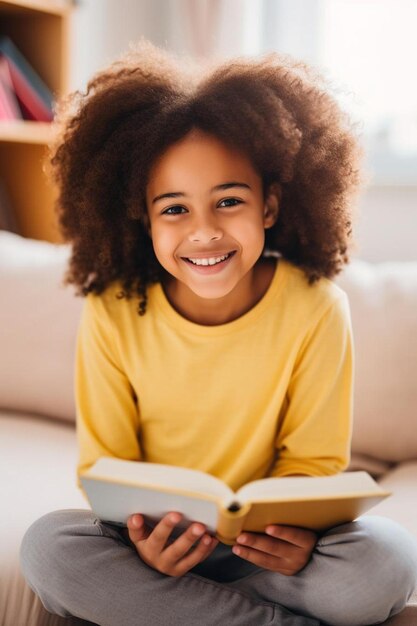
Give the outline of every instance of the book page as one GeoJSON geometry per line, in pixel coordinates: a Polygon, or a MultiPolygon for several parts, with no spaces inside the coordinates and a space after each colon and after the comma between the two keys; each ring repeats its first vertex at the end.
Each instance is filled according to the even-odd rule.
{"type": "Polygon", "coordinates": [[[236,494],[242,502],[250,501],[255,502],[267,498],[271,498],[275,500],[322,498],[332,496],[355,494],[381,494],[385,492],[368,473],[364,471],[346,472],[330,476],[318,477],[274,477],[254,481],[242,487],[236,494]]]}
{"type": "Polygon", "coordinates": [[[161,489],[165,487],[198,494],[205,494],[220,499],[230,498],[234,493],[222,480],[198,470],[168,465],[133,461],[110,457],[101,457],[91,468],[83,474],[87,477],[94,477],[111,481],[137,485],[149,486],[161,489]]]}
{"type": "Polygon", "coordinates": [[[213,497],[188,496],[174,490],[170,491],[165,491],[138,485],[89,478],[85,475],[81,475],[80,479],[87,496],[93,512],[100,520],[119,525],[126,526],[128,517],[136,512],[144,515],[147,524],[154,527],[164,515],[171,511],[180,511],[183,516],[182,520],[176,527],[173,536],[177,536],[183,530],[193,521],[200,522],[206,525],[208,531],[214,533],[217,525],[218,509],[217,500],[213,497]]]}

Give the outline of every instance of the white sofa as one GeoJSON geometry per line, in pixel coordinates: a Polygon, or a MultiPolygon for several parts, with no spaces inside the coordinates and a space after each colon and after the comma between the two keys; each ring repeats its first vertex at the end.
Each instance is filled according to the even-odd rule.
{"type": "MultiPolygon", "coordinates": [[[[62,287],[62,281],[69,255],[69,247],[26,239],[0,230],[0,469],[2,512],[0,519],[0,626],[50,626],[83,624],[80,620],[67,620],[47,613],[40,602],[27,586],[19,570],[18,553],[23,533],[33,521],[48,511],[66,508],[89,508],[75,484],[76,444],[74,421],[73,372],[75,339],[82,302],[72,287],[62,287]]],[[[365,469],[394,494],[369,512],[398,520],[417,536],[417,432],[416,423],[417,389],[417,262],[372,264],[355,259],[335,281],[350,295],[356,357],[354,427],[351,469],[365,469]]],[[[402,613],[384,623],[391,626],[417,626],[417,594],[402,613]]]]}

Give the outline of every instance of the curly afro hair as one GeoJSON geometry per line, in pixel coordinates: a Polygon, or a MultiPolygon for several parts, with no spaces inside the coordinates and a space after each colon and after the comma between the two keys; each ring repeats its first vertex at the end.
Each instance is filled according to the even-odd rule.
{"type": "Polygon", "coordinates": [[[147,285],[160,281],[165,271],[157,260],[146,226],[146,186],[151,166],[165,150],[195,128],[211,134],[248,157],[263,181],[264,194],[272,183],[279,183],[282,192],[278,219],[273,227],[265,231],[265,248],[276,252],[301,268],[310,285],[323,276],[330,278],[340,272],[349,260],[349,249],[352,244],[352,200],[361,186],[360,165],[362,153],[351,122],[330,94],[323,76],[313,68],[286,55],[271,53],[256,58],[240,57],[226,61],[198,63],[173,55],[142,39],[120,58],[90,79],[85,93],[76,90],[56,103],[55,139],[50,147],[47,169],[59,190],[56,208],[60,230],[65,241],[72,243],[72,254],[63,283],[76,285],[76,295],[99,294],[113,281],[120,281],[122,288],[117,297],[139,296],[138,313],[142,315],[146,312],[147,285]]]}

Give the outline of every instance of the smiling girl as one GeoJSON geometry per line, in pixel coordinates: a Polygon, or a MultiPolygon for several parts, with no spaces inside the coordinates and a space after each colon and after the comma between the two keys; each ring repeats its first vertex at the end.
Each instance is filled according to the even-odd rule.
{"type": "Polygon", "coordinates": [[[270,228],[276,220],[278,212],[278,196],[271,192],[262,211],[263,201],[262,179],[245,156],[228,147],[212,135],[193,129],[180,141],[171,146],[152,168],[147,189],[147,201],[148,211],[146,219],[157,259],[166,272],[165,289],[170,302],[183,317],[203,325],[219,325],[234,320],[248,311],[262,298],[272,279],[276,263],[262,258],[265,239],[264,228],[270,228]],[[162,190],[172,190],[165,193],[157,193],[162,190]]]}
{"type": "MultiPolygon", "coordinates": [[[[86,94],[75,93],[60,104],[58,122],[61,131],[52,150],[51,169],[60,191],[57,207],[63,236],[73,247],[67,278],[85,298],[77,341],[75,381],[79,451],[78,474],[103,455],[200,469],[222,479],[235,490],[247,482],[269,476],[325,476],[344,471],[349,465],[353,402],[353,342],[348,297],[332,280],[349,260],[353,198],[359,187],[359,147],[352,128],[316,72],[302,64],[274,53],[255,59],[239,58],[216,66],[194,67],[143,41],[120,60],[91,79],[86,94]]],[[[217,542],[196,519],[178,533],[179,511],[170,511],[152,528],[140,511],[130,517],[125,530],[100,521],[88,510],[59,510],[43,516],[27,530],[21,547],[21,566],[27,581],[50,613],[81,618],[104,626],[163,625],[310,626],[322,623],[340,626],[380,623],[403,608],[416,585],[417,545],[409,532],[396,523],[380,516],[366,516],[318,534],[304,528],[271,525],[262,533],[242,533],[232,547],[217,542]]]]}

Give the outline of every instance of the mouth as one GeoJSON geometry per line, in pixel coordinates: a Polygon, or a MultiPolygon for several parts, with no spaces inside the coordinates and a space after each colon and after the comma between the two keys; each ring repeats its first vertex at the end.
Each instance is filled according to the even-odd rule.
{"type": "Polygon", "coordinates": [[[236,250],[230,252],[225,255],[214,257],[208,257],[199,259],[197,256],[198,263],[186,257],[181,257],[184,261],[193,266],[201,268],[214,267],[226,263],[231,257],[235,255],[236,250]],[[222,259],[216,262],[215,259],[222,259]],[[212,260],[209,263],[209,258],[212,260]]]}
{"type": "MultiPolygon", "coordinates": [[[[208,258],[204,259],[204,264],[198,264],[185,257],[181,257],[190,269],[192,271],[196,273],[205,275],[206,274],[216,274],[226,269],[231,262],[237,251],[235,250],[229,253],[222,258],[222,260],[212,263],[208,263],[208,258]]],[[[221,258],[219,257],[211,257],[214,258],[221,258]]]]}

